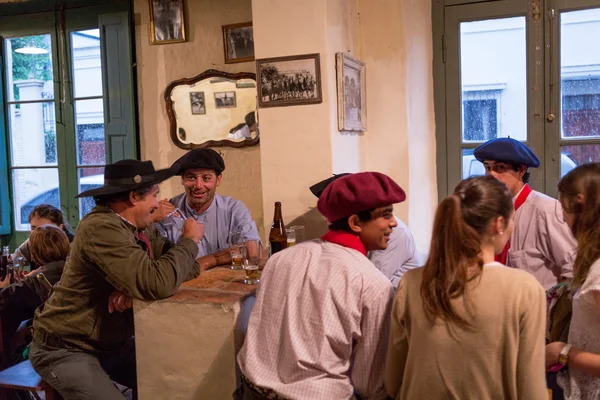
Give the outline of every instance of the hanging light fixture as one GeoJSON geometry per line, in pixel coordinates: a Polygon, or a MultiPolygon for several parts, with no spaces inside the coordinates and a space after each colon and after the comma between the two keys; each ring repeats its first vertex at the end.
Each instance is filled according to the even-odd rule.
{"type": "Polygon", "coordinates": [[[31,46],[25,46],[14,50],[16,53],[25,54],[35,55],[48,54],[49,52],[48,50],[43,48],[31,46]]]}

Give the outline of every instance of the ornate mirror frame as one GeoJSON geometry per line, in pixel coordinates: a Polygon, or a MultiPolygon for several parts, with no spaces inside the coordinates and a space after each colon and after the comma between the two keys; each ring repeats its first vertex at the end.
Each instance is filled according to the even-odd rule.
{"type": "Polygon", "coordinates": [[[177,133],[177,122],[171,98],[172,92],[177,86],[184,85],[191,85],[209,78],[223,78],[232,80],[249,79],[256,81],[256,74],[248,72],[232,73],[211,69],[209,69],[192,78],[183,78],[169,83],[164,93],[167,114],[169,119],[170,136],[174,144],[178,147],[186,150],[198,148],[215,147],[227,147],[240,148],[248,146],[253,146],[259,144],[260,140],[260,135],[258,131],[256,137],[247,140],[237,141],[228,139],[216,140],[209,140],[200,144],[192,143],[182,143],[179,139],[177,133]]]}

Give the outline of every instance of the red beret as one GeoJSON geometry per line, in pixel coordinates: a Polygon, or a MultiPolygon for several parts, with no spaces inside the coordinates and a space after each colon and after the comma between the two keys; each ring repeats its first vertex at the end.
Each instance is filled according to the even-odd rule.
{"type": "Polygon", "coordinates": [[[362,172],[348,175],[338,179],[328,185],[319,198],[317,205],[318,210],[326,217],[329,222],[333,222],[365,210],[382,207],[397,203],[403,202],[406,197],[405,193],[400,186],[395,183],[392,179],[382,173],[374,172],[362,172]]]}

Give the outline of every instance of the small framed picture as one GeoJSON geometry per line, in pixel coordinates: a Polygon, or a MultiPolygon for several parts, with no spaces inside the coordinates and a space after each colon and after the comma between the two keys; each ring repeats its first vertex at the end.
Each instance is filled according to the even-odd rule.
{"type": "Polygon", "coordinates": [[[337,83],[338,115],[338,131],[365,131],[367,126],[366,123],[366,88],[365,63],[349,56],[345,53],[336,53],[337,83]]]}
{"type": "Polygon", "coordinates": [[[222,28],[223,33],[224,53],[225,63],[234,63],[250,61],[254,61],[254,52],[253,31],[252,22],[246,22],[237,24],[223,25],[222,28]]]}
{"type": "Polygon", "coordinates": [[[322,93],[320,71],[320,55],[315,53],[302,55],[262,59],[256,60],[258,75],[257,81],[260,107],[269,107],[317,104],[322,102],[322,93]]]}
{"type": "Polygon", "coordinates": [[[151,44],[163,44],[185,42],[184,11],[183,4],[183,0],[149,0],[150,24],[150,40],[151,44]]]}
{"type": "Polygon", "coordinates": [[[190,97],[191,113],[194,115],[199,115],[206,114],[205,100],[205,96],[204,92],[190,92],[190,97]]]}
{"type": "Polygon", "coordinates": [[[215,100],[215,106],[218,110],[218,108],[236,108],[236,91],[229,91],[227,92],[217,92],[214,94],[215,100]]]}

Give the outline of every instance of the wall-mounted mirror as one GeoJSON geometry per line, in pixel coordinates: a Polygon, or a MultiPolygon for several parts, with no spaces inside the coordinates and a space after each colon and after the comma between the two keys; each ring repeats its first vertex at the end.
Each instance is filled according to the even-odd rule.
{"type": "Polygon", "coordinates": [[[195,77],[180,79],[169,84],[165,92],[165,101],[170,124],[170,134],[172,139],[177,146],[184,149],[203,147],[216,147],[220,146],[239,147],[251,146],[259,143],[256,77],[254,73],[242,73],[232,74],[215,70],[208,70],[195,77]]]}

